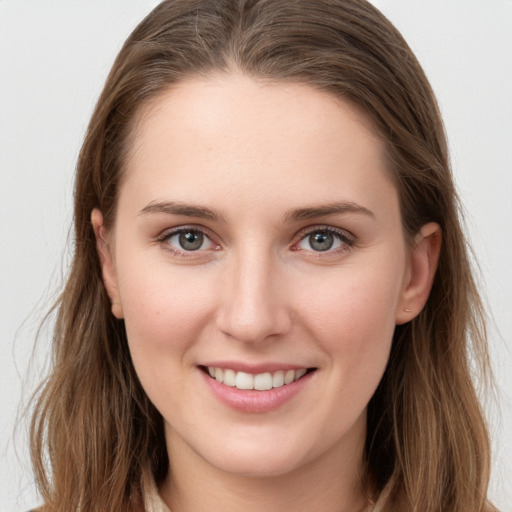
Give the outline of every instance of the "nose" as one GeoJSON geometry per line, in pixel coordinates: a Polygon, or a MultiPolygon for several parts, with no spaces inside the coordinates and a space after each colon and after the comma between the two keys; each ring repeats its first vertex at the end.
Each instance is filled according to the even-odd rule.
{"type": "Polygon", "coordinates": [[[264,254],[260,251],[247,250],[238,257],[234,257],[230,265],[230,270],[224,276],[222,287],[222,303],[217,316],[217,326],[221,332],[245,343],[258,343],[285,334],[290,330],[292,323],[292,316],[290,306],[287,299],[288,293],[283,273],[279,268],[280,264],[275,262],[268,254],[264,254]]]}

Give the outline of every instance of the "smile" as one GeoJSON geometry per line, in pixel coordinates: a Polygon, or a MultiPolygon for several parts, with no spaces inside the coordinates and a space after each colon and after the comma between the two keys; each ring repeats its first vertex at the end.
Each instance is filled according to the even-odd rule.
{"type": "Polygon", "coordinates": [[[236,371],[232,369],[219,368],[208,366],[207,370],[210,376],[218,382],[230,387],[234,387],[241,390],[253,390],[264,391],[284,386],[292,383],[298,380],[308,373],[308,369],[304,368],[299,369],[281,370],[256,374],[253,374],[241,371],[236,371]]]}

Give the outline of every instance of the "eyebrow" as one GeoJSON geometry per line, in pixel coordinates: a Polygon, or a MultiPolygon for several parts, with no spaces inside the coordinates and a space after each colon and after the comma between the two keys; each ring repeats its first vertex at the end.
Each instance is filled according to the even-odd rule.
{"type": "Polygon", "coordinates": [[[179,202],[169,201],[161,202],[153,201],[139,211],[138,215],[142,215],[154,213],[159,213],[185,216],[190,217],[221,222],[225,222],[221,214],[209,208],[201,206],[185,204],[179,202]]]}
{"type": "Polygon", "coordinates": [[[360,214],[375,218],[375,214],[367,208],[354,202],[342,201],[343,202],[338,202],[292,210],[286,213],[284,217],[286,222],[301,221],[315,218],[339,214],[353,213],[360,214]]]}
{"type": "MultiPolygon", "coordinates": [[[[284,222],[295,222],[333,215],[351,213],[361,214],[375,218],[374,213],[370,210],[363,206],[353,202],[345,201],[291,210],[285,213],[284,218],[284,222]]],[[[139,211],[138,215],[142,215],[154,213],[179,215],[220,222],[225,222],[223,216],[214,210],[202,206],[186,204],[172,201],[167,201],[161,202],[153,201],[139,211]]]]}

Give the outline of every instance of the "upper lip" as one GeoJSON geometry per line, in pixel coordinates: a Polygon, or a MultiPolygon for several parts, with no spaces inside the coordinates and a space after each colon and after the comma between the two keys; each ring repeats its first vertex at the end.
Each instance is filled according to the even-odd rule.
{"type": "Polygon", "coordinates": [[[264,373],[272,373],[281,370],[285,371],[290,370],[298,370],[304,368],[308,369],[313,367],[306,365],[273,362],[262,363],[256,364],[238,361],[210,361],[202,364],[200,366],[234,370],[256,375],[264,373]]]}

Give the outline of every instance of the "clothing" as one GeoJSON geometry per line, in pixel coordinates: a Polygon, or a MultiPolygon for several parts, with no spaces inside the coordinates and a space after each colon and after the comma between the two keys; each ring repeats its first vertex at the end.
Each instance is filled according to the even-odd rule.
{"type": "Polygon", "coordinates": [[[146,478],[148,479],[143,479],[142,486],[143,498],[144,504],[144,508],[145,512],[171,512],[161,498],[159,494],[156,486],[153,479],[146,478]]]}
{"type": "MultiPolygon", "coordinates": [[[[148,479],[145,481],[143,480],[142,488],[144,505],[144,512],[171,512],[161,498],[154,482],[152,479],[148,479]]],[[[27,512],[40,512],[39,509],[33,509],[27,512]]]]}

